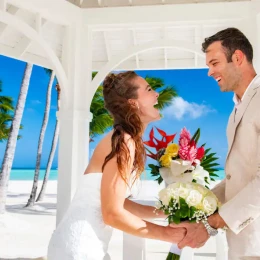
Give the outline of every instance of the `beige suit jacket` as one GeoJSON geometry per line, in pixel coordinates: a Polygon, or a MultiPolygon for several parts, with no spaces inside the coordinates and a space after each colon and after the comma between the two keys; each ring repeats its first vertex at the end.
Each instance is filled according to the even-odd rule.
{"type": "Polygon", "coordinates": [[[228,225],[229,229],[227,232],[227,236],[229,248],[229,260],[252,259],[249,257],[260,257],[260,165],[260,76],[256,76],[253,80],[249,88],[245,94],[242,102],[237,111],[233,110],[230,116],[227,129],[228,151],[225,167],[226,178],[217,186],[212,190],[219,198],[224,203],[218,212],[228,225]]]}

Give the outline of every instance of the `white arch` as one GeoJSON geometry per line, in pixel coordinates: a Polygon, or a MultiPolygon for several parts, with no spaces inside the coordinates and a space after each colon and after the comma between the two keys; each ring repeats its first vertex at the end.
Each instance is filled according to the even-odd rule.
{"type": "Polygon", "coordinates": [[[22,33],[27,37],[32,40],[36,42],[42,47],[53,66],[54,70],[56,74],[60,85],[64,88],[62,92],[64,100],[65,104],[67,99],[66,96],[66,87],[68,83],[67,77],[63,68],[58,58],[55,54],[54,52],[41,36],[31,27],[23,21],[12,15],[4,11],[0,11],[0,21],[10,26],[16,30],[22,33]]]}
{"type": "Polygon", "coordinates": [[[163,39],[164,40],[160,40],[147,43],[146,44],[136,45],[126,51],[120,55],[117,56],[107,63],[98,73],[93,80],[90,85],[90,100],[92,100],[96,90],[102,81],[109,72],[110,72],[120,64],[132,56],[136,54],[144,52],[151,49],[168,48],[175,48],[186,51],[195,53],[203,57],[204,55],[201,50],[201,45],[197,44],[195,44],[184,41],[173,40],[163,39]]]}

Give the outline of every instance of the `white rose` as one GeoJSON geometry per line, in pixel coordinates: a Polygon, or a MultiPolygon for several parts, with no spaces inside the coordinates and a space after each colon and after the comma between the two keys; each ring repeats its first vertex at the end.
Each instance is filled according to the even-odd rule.
{"type": "Polygon", "coordinates": [[[196,190],[200,192],[203,196],[203,197],[207,195],[210,191],[202,185],[200,184],[196,184],[196,190]]]}
{"type": "Polygon", "coordinates": [[[206,213],[211,215],[212,214],[216,211],[217,207],[217,203],[218,205],[216,198],[215,198],[211,196],[206,196],[203,200],[203,206],[204,210],[206,213]]]}
{"type": "Polygon", "coordinates": [[[179,188],[170,188],[172,189],[168,189],[168,192],[171,198],[175,198],[173,199],[178,200],[180,195],[179,194],[179,188]]]}
{"type": "Polygon", "coordinates": [[[176,189],[180,187],[180,183],[178,182],[173,182],[175,183],[171,183],[167,188],[168,189],[176,189]]]}
{"type": "Polygon", "coordinates": [[[164,189],[160,191],[159,194],[159,199],[162,201],[163,205],[168,206],[169,204],[170,199],[171,197],[167,189],[164,189]]]}
{"type": "Polygon", "coordinates": [[[197,190],[194,190],[190,191],[189,195],[186,199],[187,204],[190,206],[196,206],[201,203],[202,198],[202,194],[198,191],[197,190]]]}
{"type": "Polygon", "coordinates": [[[186,199],[189,194],[190,191],[184,187],[180,186],[178,190],[179,197],[181,197],[185,199],[186,199]]]}

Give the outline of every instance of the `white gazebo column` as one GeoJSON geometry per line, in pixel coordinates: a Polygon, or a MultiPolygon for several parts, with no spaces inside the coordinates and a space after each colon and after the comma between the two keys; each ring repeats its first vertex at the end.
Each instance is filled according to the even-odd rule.
{"type": "Polygon", "coordinates": [[[64,41],[62,63],[68,78],[68,85],[61,89],[61,108],[58,115],[60,122],[60,140],[59,150],[57,204],[57,225],[67,209],[76,190],[79,178],[83,175],[85,169],[88,163],[89,154],[89,123],[91,122],[92,116],[89,109],[91,100],[88,96],[88,90],[91,80],[91,66],[92,62],[91,53],[91,36],[87,28],[83,28],[79,14],[79,21],[74,25],[67,29],[64,41]],[[66,92],[66,99],[63,103],[62,92],[66,92]]]}
{"type": "Polygon", "coordinates": [[[251,43],[253,48],[254,54],[253,64],[255,68],[257,73],[260,73],[260,2],[256,1],[251,1],[250,6],[249,12],[247,17],[241,24],[241,29],[245,34],[248,38],[251,43]]]}

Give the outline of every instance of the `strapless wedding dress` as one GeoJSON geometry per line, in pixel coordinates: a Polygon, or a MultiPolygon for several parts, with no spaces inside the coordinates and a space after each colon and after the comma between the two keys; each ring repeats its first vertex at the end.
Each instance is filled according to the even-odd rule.
{"type": "Polygon", "coordinates": [[[101,186],[102,173],[91,173],[83,175],[82,179],[75,195],[68,210],[54,232],[51,238],[48,249],[48,260],[97,260],[110,259],[107,253],[108,246],[112,233],[112,228],[104,223],[101,212],[100,186],[101,186]]]}

